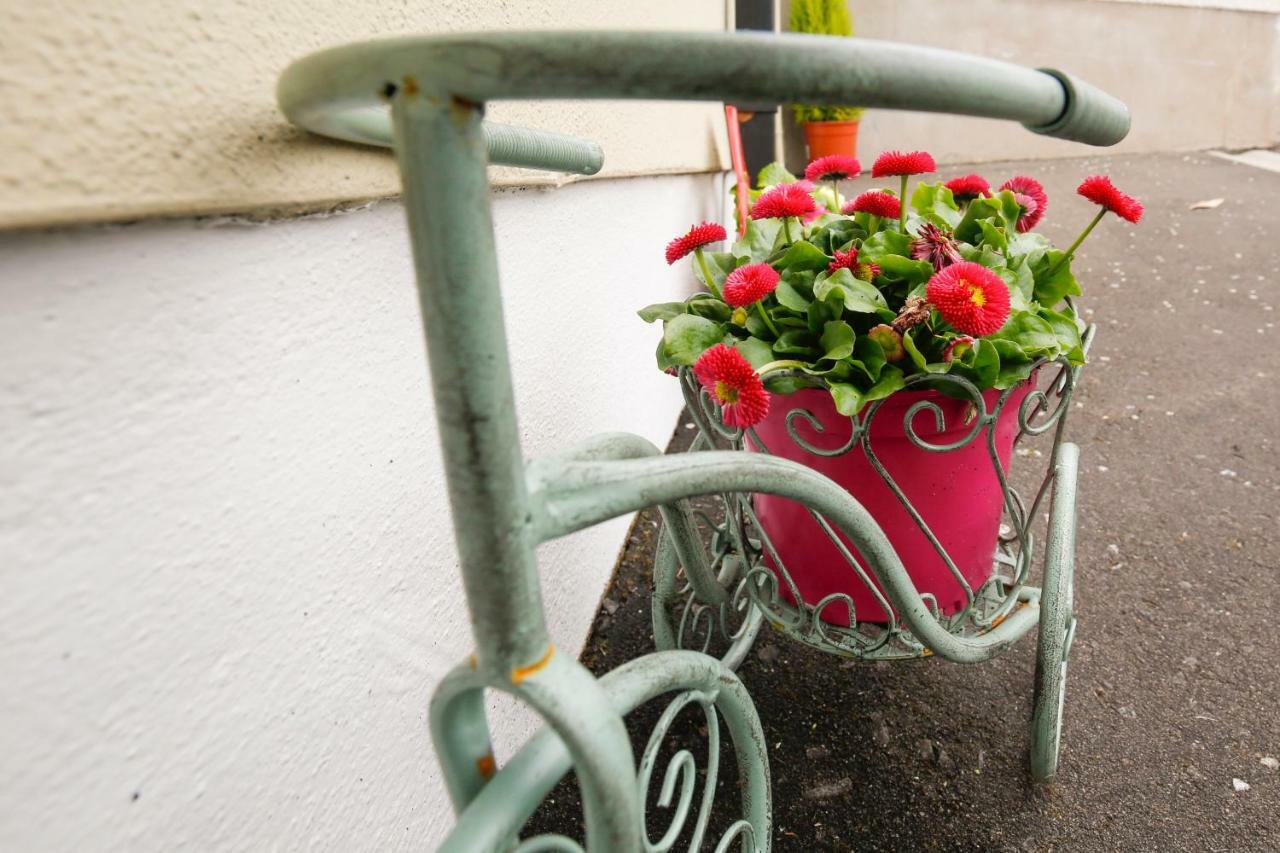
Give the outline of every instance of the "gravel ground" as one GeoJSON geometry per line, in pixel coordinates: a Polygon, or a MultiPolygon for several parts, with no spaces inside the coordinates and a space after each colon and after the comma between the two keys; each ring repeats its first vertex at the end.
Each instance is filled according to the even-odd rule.
{"type": "MultiPolygon", "coordinates": [[[[990,164],[976,168],[995,182],[1010,174],[1033,174],[1045,182],[1051,203],[1042,231],[1064,246],[1093,212],[1072,190],[1082,176],[1104,170],[1148,207],[1138,227],[1109,217],[1086,244],[1077,267],[1099,333],[1068,433],[1082,448],[1076,589],[1079,630],[1071,658],[1060,779],[1045,791],[1032,788],[1025,770],[1035,642],[1031,636],[996,661],[969,667],[935,660],[906,664],[850,664],[764,632],[740,672],[755,701],[771,746],[776,850],[1280,851],[1280,774],[1267,759],[1280,758],[1280,571],[1280,461],[1274,446],[1280,431],[1280,334],[1279,175],[1201,155],[1162,155],[990,164]],[[1225,198],[1216,208],[1190,210],[1196,201],[1225,198]]],[[[657,519],[645,512],[637,520],[582,660],[600,673],[651,649],[648,590],[657,519]]],[[[569,780],[536,822],[542,829],[575,829],[579,813],[569,780]]],[[[645,708],[633,717],[639,750],[661,708],[645,708]]],[[[671,450],[682,450],[693,432],[678,426],[671,450]]]]}

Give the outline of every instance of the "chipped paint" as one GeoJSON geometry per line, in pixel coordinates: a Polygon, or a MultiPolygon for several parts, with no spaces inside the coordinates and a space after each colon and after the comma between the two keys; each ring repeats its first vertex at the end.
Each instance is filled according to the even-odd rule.
{"type": "Polygon", "coordinates": [[[555,650],[554,645],[549,644],[543,656],[537,661],[531,664],[525,666],[513,668],[511,675],[511,680],[513,684],[519,684],[528,678],[536,674],[547,666],[553,657],[555,650]]]}

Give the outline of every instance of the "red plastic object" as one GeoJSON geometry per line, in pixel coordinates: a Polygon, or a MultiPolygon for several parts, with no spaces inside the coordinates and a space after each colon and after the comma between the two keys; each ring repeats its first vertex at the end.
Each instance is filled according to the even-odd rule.
{"type": "MultiPolygon", "coordinates": [[[[923,450],[911,443],[904,431],[904,419],[910,406],[924,399],[942,408],[946,430],[938,433],[932,412],[918,411],[912,421],[918,438],[935,446],[962,440],[976,425],[969,403],[929,391],[900,391],[886,399],[873,419],[869,439],[874,453],[928,525],[974,591],[990,578],[1003,509],[1003,493],[990,458],[986,431],[963,448],[942,453],[923,450]]],[[[793,394],[774,397],[770,414],[755,430],[772,454],[797,461],[830,477],[860,502],[876,519],[920,591],[935,594],[941,613],[954,613],[966,605],[963,589],[911,515],[869,462],[860,445],[837,457],[820,457],[798,447],[786,431],[786,414],[797,407],[809,410],[824,428],[820,434],[803,417],[793,420],[797,434],[814,448],[833,449],[843,446],[852,434],[850,418],[837,414],[831,396],[825,389],[803,389],[793,394]]],[[[756,495],[754,511],[807,604],[813,605],[831,593],[844,592],[852,599],[858,621],[885,623],[887,612],[803,505],[771,495],[756,495]]],[[[1012,391],[995,426],[995,445],[1001,465],[1007,472],[1018,427],[1018,410],[1035,383],[1032,378],[1012,391]]],[[[849,625],[848,609],[834,601],[821,613],[822,620],[835,625],[849,625]]],[[[982,394],[989,412],[994,408],[1001,392],[993,389],[982,394]]],[[[779,577],[779,591],[787,601],[794,603],[787,584],[779,577]]],[[[867,566],[845,537],[839,536],[861,565],[867,566]]],[[[766,552],[766,566],[776,568],[766,552]]],[[[759,452],[748,439],[746,449],[759,452]]]]}
{"type": "Polygon", "coordinates": [[[746,233],[749,205],[750,178],[745,167],[745,157],[742,142],[738,108],[731,105],[725,105],[726,126],[732,165],[736,180],[736,199],[738,234],[742,235],[746,233]]]}

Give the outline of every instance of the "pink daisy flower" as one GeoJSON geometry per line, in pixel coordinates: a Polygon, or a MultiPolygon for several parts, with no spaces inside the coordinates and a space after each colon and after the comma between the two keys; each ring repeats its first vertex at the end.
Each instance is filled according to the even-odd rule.
{"type": "Polygon", "coordinates": [[[973,262],[962,261],[947,267],[934,275],[927,284],[926,293],[929,302],[954,329],[968,335],[983,336],[995,333],[1003,326],[1010,312],[1010,295],[1006,283],[992,270],[973,262]]]}
{"type": "Polygon", "coordinates": [[[749,306],[773,292],[780,280],[780,275],[773,267],[766,263],[754,263],[735,268],[727,277],[724,283],[723,294],[724,301],[731,306],[736,307],[749,306]]]}
{"type": "Polygon", "coordinates": [[[1015,176],[1001,185],[1000,190],[1011,190],[1022,209],[1016,224],[1016,229],[1020,232],[1030,231],[1042,220],[1047,210],[1047,196],[1040,182],[1028,176],[1015,176]]]}
{"type": "Polygon", "coordinates": [[[1097,175],[1086,178],[1076,190],[1080,195],[1122,218],[1134,224],[1139,222],[1144,212],[1144,207],[1138,200],[1122,192],[1114,186],[1108,176],[1097,175]]]}
{"type": "Polygon", "coordinates": [[[990,186],[987,180],[976,174],[970,174],[949,180],[944,184],[952,193],[956,202],[966,202],[990,193],[990,186]]]}
{"type": "Polygon", "coordinates": [[[750,218],[755,219],[795,217],[803,217],[816,210],[816,204],[807,190],[795,183],[779,184],[767,191],[758,198],[750,211],[750,218]]]}
{"type": "Polygon", "coordinates": [[[725,228],[718,224],[709,222],[705,222],[692,226],[686,234],[671,241],[666,248],[666,261],[670,265],[694,251],[709,244],[727,239],[727,233],[725,228]]]}
{"type": "Polygon", "coordinates": [[[829,155],[815,159],[808,164],[805,171],[805,179],[812,182],[845,180],[857,177],[861,172],[860,162],[854,157],[843,155],[829,155]]]}
{"type": "Polygon", "coordinates": [[[863,212],[875,216],[884,218],[897,219],[901,211],[901,204],[899,199],[891,193],[879,190],[875,190],[862,193],[843,207],[841,213],[848,214],[863,212]]]}
{"type": "Polygon", "coordinates": [[[892,150],[879,155],[873,165],[872,176],[876,178],[891,176],[904,176],[930,173],[936,171],[936,165],[934,159],[929,153],[922,151],[903,152],[892,150]]]}

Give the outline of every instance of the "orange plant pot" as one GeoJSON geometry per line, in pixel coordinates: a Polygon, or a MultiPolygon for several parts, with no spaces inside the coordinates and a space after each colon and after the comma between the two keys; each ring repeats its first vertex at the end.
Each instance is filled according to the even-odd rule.
{"type": "Polygon", "coordinates": [[[803,125],[808,148],[810,161],[824,156],[835,155],[856,156],[859,121],[837,121],[807,122],[803,125]]]}

